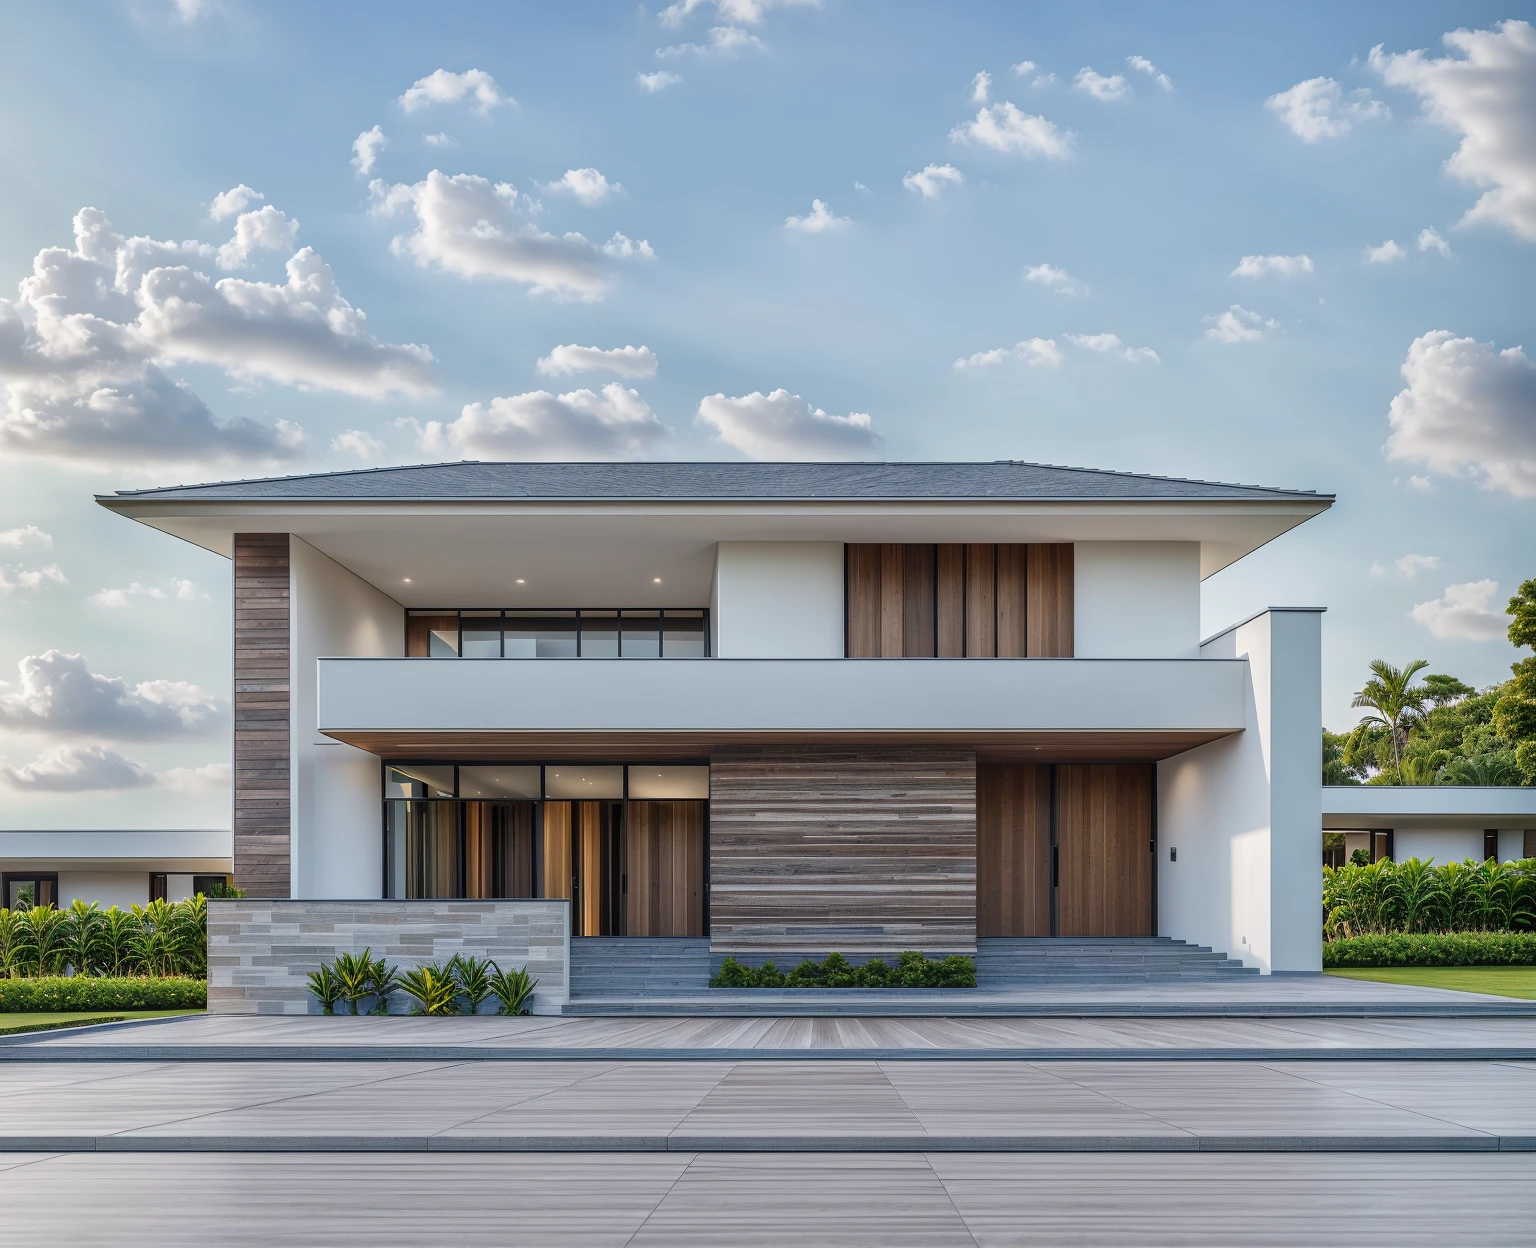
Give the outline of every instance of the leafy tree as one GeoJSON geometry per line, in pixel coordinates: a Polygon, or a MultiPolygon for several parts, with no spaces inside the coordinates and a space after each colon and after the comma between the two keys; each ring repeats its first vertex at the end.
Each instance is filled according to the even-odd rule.
{"type": "Polygon", "coordinates": [[[1345,762],[1345,748],[1349,739],[1348,734],[1332,733],[1325,728],[1322,733],[1323,784],[1328,785],[1360,785],[1363,778],[1361,771],[1345,762]]]}
{"type": "MultiPolygon", "coordinates": [[[[1536,654],[1512,665],[1513,679],[1506,683],[1493,711],[1493,721],[1497,732],[1512,744],[1515,762],[1526,785],[1536,785],[1536,654]]],[[[1509,601],[1507,610],[1511,620],[1507,635],[1512,644],[1536,649],[1536,578],[1521,584],[1517,592],[1509,601]]]]}
{"type": "Polygon", "coordinates": [[[1367,708],[1368,712],[1351,735],[1351,744],[1366,730],[1384,730],[1390,744],[1394,775],[1401,777],[1402,753],[1412,726],[1422,717],[1430,696],[1426,686],[1413,686],[1413,678],[1428,665],[1428,660],[1418,659],[1400,669],[1381,659],[1371,661],[1370,668],[1374,675],[1355,696],[1351,704],[1354,708],[1367,708]]]}

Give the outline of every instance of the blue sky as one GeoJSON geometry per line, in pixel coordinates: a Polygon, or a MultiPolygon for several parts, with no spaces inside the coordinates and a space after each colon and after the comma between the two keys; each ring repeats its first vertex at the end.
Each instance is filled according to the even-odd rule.
{"type": "Polygon", "coordinates": [[[125,486],[465,457],[1020,459],[1334,491],[1333,511],[1205,584],[1208,631],[1270,604],[1325,604],[1325,721],[1344,728],[1367,660],[1421,658],[1478,685],[1502,678],[1513,655],[1497,619],[1518,582],[1535,575],[1536,391],[1531,290],[1536,289],[1536,39],[1529,5],[1376,4],[1019,6],[714,0],[685,5],[306,5],[236,0],[127,0],[80,5],[9,5],[0,17],[8,71],[0,85],[0,391],[0,769],[5,827],[225,822],[223,699],[229,694],[225,562],[100,512],[90,495],[125,486]]]}

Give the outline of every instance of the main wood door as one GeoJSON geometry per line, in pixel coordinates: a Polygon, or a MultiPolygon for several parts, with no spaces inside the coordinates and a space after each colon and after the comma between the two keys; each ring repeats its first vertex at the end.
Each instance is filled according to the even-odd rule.
{"type": "Polygon", "coordinates": [[[1152,835],[1153,769],[1149,764],[1122,765],[1059,765],[1056,770],[1056,829],[1058,872],[1056,935],[1066,937],[1155,935],[1152,901],[1153,857],[1152,835]]]}
{"type": "Polygon", "coordinates": [[[625,836],[625,869],[626,877],[625,934],[632,936],[669,937],[703,937],[704,933],[704,802],[695,800],[651,800],[628,802],[625,836]]]}
{"type": "Polygon", "coordinates": [[[1051,935],[1051,819],[1050,766],[978,760],[977,769],[977,934],[981,937],[1042,937],[1051,935]]]}

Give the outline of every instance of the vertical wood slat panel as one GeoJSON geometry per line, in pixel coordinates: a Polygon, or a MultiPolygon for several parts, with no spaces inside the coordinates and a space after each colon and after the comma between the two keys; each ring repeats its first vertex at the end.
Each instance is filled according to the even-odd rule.
{"type": "Polygon", "coordinates": [[[906,657],[934,657],[936,653],[935,638],[936,613],[935,546],[926,544],[910,544],[904,547],[903,640],[902,655],[906,657]]]}
{"type": "Polygon", "coordinates": [[[995,657],[997,653],[996,638],[995,577],[996,548],[993,544],[970,544],[965,547],[965,657],[995,657]]]}
{"type": "Polygon", "coordinates": [[[904,646],[903,639],[905,608],[904,598],[905,590],[904,572],[905,568],[904,547],[899,544],[882,544],[880,548],[880,640],[879,656],[887,658],[902,657],[904,646]]]}
{"type": "Polygon", "coordinates": [[[611,934],[603,931],[603,869],[602,806],[596,801],[575,802],[578,844],[577,859],[579,878],[579,929],[572,935],[593,936],[611,934]]]}
{"type": "Polygon", "coordinates": [[[709,863],[711,946],[715,952],[806,956],[830,952],[894,954],[904,949],[973,953],[976,929],[975,755],[968,751],[903,749],[841,750],[782,748],[719,753],[711,759],[709,863]]]}
{"type": "Polygon", "coordinates": [[[847,656],[854,658],[879,657],[881,652],[881,546],[871,544],[849,544],[845,547],[846,569],[846,608],[847,656]]]}
{"type": "Polygon", "coordinates": [[[704,803],[700,801],[631,801],[627,808],[625,843],[627,886],[625,934],[632,936],[665,937],[703,937],[703,883],[704,803]]]}
{"type": "Polygon", "coordinates": [[[233,539],[233,864],[236,885],[255,897],[288,897],[291,890],[290,710],[289,637],[290,566],[289,537],[287,533],[237,533],[233,539]]]}
{"type": "Polygon", "coordinates": [[[1067,937],[1155,936],[1152,908],[1152,873],[1155,864],[1151,850],[1154,768],[1144,764],[1064,764],[1057,767],[1057,842],[1059,858],[1059,887],[1057,891],[1057,935],[1067,937]]]}
{"type": "Polygon", "coordinates": [[[1053,544],[1030,544],[1027,549],[1027,629],[1026,652],[1031,657],[1074,657],[1074,546],[1069,543],[1053,544]]]}
{"type": "Polygon", "coordinates": [[[1027,656],[1027,548],[1021,544],[998,544],[996,558],[996,652],[998,657],[1018,658],[1027,656]]]}
{"type": "Polygon", "coordinates": [[[543,804],[542,867],[541,896],[545,898],[571,899],[572,893],[572,803],[568,801],[547,801],[543,804]]]}
{"type": "Polygon", "coordinates": [[[1008,762],[977,762],[977,933],[979,937],[1047,937],[1051,935],[1050,766],[1008,762]]]}
{"type": "Polygon", "coordinates": [[[957,544],[941,544],[936,547],[936,653],[939,658],[958,658],[965,656],[965,547],[957,544]]]}

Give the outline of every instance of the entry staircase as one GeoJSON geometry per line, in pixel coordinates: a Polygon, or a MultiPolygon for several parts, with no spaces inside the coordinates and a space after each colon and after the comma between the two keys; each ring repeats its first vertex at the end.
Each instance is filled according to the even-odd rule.
{"type": "MultiPolygon", "coordinates": [[[[1209,948],[1167,938],[1121,938],[981,939],[976,953],[977,992],[1080,985],[1207,982],[1258,974],[1256,970],[1209,948]]],[[[635,1002],[656,998],[709,1000],[712,963],[709,939],[617,937],[574,938],[571,943],[570,987],[572,1003],[635,1002]]],[[[799,958],[790,955],[773,958],[780,969],[790,969],[799,958]]],[[[875,990],[855,990],[852,998],[870,1000],[875,990]]],[[[817,999],[831,1004],[833,999],[819,991],[817,999]]]]}

